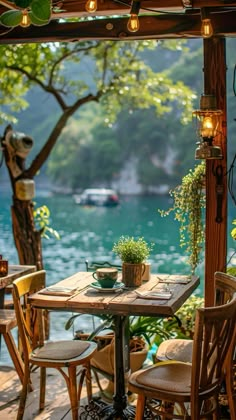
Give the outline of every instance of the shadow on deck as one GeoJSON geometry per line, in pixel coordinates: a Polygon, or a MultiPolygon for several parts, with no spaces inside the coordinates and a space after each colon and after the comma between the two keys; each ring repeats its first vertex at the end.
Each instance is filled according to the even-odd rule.
{"type": "MultiPolygon", "coordinates": [[[[24,420],[33,420],[31,419],[44,420],[48,419],[55,420],[71,420],[69,399],[65,382],[60,373],[53,369],[47,369],[47,378],[46,393],[45,408],[40,414],[38,409],[39,399],[39,372],[37,371],[32,374],[32,379],[34,390],[28,394],[27,400],[27,404],[24,416],[24,420]]],[[[8,367],[0,366],[0,418],[6,420],[15,420],[17,415],[21,385],[14,368],[8,367]]],[[[82,396],[81,405],[85,405],[87,402],[85,388],[82,392],[82,396]]],[[[98,389],[97,384],[93,381],[93,395],[98,395],[98,389]]]]}
{"type": "MultiPolygon", "coordinates": [[[[24,420],[71,420],[69,399],[65,382],[60,373],[53,369],[47,369],[47,379],[46,392],[45,409],[40,413],[38,409],[39,399],[39,372],[38,370],[32,373],[32,381],[34,390],[28,394],[26,408],[24,416],[24,420]]],[[[17,415],[21,385],[14,368],[10,367],[0,366],[0,419],[9,420],[15,420],[17,415]]],[[[99,396],[99,390],[96,382],[93,380],[93,387],[92,391],[94,396],[99,396]]],[[[81,405],[82,406],[87,404],[85,386],[82,392],[81,405]]],[[[223,420],[230,419],[230,415],[222,413],[220,419],[223,420]]],[[[101,380],[102,387],[106,387],[107,382],[106,378],[101,380]]]]}

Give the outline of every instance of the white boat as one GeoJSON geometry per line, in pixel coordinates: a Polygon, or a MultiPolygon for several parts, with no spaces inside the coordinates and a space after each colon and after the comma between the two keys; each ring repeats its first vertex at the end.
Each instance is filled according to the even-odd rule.
{"type": "Polygon", "coordinates": [[[83,194],[75,194],[74,197],[75,203],[80,205],[93,206],[105,206],[109,207],[116,206],[119,204],[119,199],[118,195],[115,190],[111,189],[99,188],[97,189],[86,189],[81,193],[83,194]]]}

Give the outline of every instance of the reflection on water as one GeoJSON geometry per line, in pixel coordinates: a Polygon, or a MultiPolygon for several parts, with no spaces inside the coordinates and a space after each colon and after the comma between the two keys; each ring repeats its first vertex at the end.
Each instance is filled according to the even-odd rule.
{"type": "MultiPolygon", "coordinates": [[[[47,272],[47,285],[52,284],[80,270],[85,270],[85,260],[107,260],[119,263],[112,252],[113,243],[122,235],[143,236],[146,240],[155,244],[150,259],[152,267],[152,272],[167,273],[178,273],[189,274],[190,270],[186,262],[186,256],[179,246],[179,238],[178,223],[170,217],[162,218],[156,209],[166,209],[171,205],[170,197],[132,197],[122,198],[120,206],[112,208],[81,207],[75,204],[72,197],[59,195],[51,196],[39,193],[35,200],[37,206],[45,204],[49,207],[51,213],[52,227],[59,232],[61,239],[50,238],[49,240],[43,240],[43,256],[45,268],[47,272]]],[[[0,253],[13,264],[17,264],[18,260],[13,241],[10,214],[11,195],[1,194],[0,221],[0,253]]],[[[52,330],[52,338],[64,338],[72,336],[72,331],[65,332],[64,327],[65,321],[71,314],[58,313],[51,315],[52,330]]],[[[86,316],[80,318],[78,328],[89,330],[92,317],[86,316]]],[[[203,278],[203,264],[202,263],[196,272],[203,278]]],[[[233,241],[229,234],[228,246],[230,251],[233,247],[233,241]]],[[[229,230],[231,229],[231,222],[233,218],[233,209],[230,209],[229,230]]],[[[202,295],[202,281],[201,286],[195,293],[202,295]]],[[[1,354],[1,364],[4,356],[1,354]]]]}

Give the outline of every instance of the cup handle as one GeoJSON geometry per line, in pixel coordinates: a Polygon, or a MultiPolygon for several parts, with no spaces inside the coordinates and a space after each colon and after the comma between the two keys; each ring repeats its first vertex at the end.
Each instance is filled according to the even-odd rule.
{"type": "Polygon", "coordinates": [[[142,263],[143,270],[142,271],[142,275],[143,277],[146,267],[145,263],[142,263]]]}
{"type": "Polygon", "coordinates": [[[98,280],[96,276],[96,272],[93,272],[92,275],[95,280],[98,280]]]}

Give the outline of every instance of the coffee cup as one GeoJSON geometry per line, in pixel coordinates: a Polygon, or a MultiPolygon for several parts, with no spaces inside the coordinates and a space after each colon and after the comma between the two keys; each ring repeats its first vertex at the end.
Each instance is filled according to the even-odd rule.
{"type": "Polygon", "coordinates": [[[98,269],[92,274],[94,279],[99,283],[102,288],[112,288],[116,282],[118,278],[118,270],[115,268],[110,267],[108,268],[100,268],[98,269]]]}

